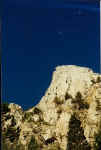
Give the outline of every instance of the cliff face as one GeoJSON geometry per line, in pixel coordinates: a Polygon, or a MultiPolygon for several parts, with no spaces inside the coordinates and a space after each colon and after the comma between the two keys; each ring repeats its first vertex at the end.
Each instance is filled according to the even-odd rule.
{"type": "Polygon", "coordinates": [[[71,65],[69,66],[60,66],[55,68],[57,69],[53,72],[52,81],[48,89],[45,94],[40,101],[38,105],[24,112],[19,105],[13,104],[9,104],[7,112],[3,111],[2,120],[2,127],[3,139],[5,140],[4,144],[9,146],[6,148],[11,149],[12,146],[14,150],[15,149],[21,149],[28,150],[32,149],[47,150],[94,150],[95,136],[99,132],[100,128],[101,120],[101,75],[93,72],[91,69],[71,65]],[[33,147],[33,141],[35,146],[37,147],[33,147]]]}

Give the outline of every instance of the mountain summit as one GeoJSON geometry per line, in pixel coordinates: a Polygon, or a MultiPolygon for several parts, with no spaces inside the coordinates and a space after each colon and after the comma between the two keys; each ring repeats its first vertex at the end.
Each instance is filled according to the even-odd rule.
{"type": "MultiPolygon", "coordinates": [[[[45,94],[40,101],[35,107],[31,108],[24,112],[21,107],[17,105],[12,103],[8,105],[3,105],[2,118],[2,134],[3,144],[4,150],[18,150],[16,149],[23,150],[95,150],[96,144],[96,137],[101,129],[101,75],[92,71],[92,70],[88,68],[71,65],[67,66],[60,66],[56,67],[56,69],[53,73],[52,80],[50,85],[45,94]]],[[[101,140],[100,143],[101,145],[101,140]]]]}

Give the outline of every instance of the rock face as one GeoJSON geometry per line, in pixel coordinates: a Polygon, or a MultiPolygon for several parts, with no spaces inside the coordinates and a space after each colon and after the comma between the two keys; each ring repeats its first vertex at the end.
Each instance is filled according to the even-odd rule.
{"type": "Polygon", "coordinates": [[[30,143],[32,137],[34,137],[38,145],[37,149],[44,150],[94,150],[95,136],[100,130],[101,116],[101,75],[93,72],[91,69],[77,66],[70,65],[68,66],[60,66],[56,67],[56,69],[53,73],[51,84],[45,94],[40,101],[38,105],[24,112],[19,105],[13,104],[8,105],[9,111],[2,115],[2,121],[3,125],[2,130],[7,143],[11,146],[15,143],[15,145],[22,145],[22,149],[29,150],[28,143],[30,143]],[[16,131],[12,135],[15,133],[18,136],[13,139],[13,141],[10,139],[8,131],[13,129],[12,128],[16,131]],[[13,126],[12,124],[13,121],[13,126]]]}

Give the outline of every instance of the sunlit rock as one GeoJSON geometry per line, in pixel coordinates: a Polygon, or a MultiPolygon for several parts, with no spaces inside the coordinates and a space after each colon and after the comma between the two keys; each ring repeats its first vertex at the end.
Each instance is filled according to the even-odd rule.
{"type": "MultiPolygon", "coordinates": [[[[19,134],[18,141],[15,137],[14,141],[18,144],[22,144],[26,150],[28,149],[28,144],[32,136],[34,137],[41,150],[49,150],[47,149],[54,150],[79,150],[83,148],[83,150],[94,150],[95,135],[99,132],[101,120],[101,75],[93,72],[92,70],[88,68],[71,65],[67,66],[60,66],[56,67],[56,69],[53,73],[52,80],[49,87],[44,95],[40,101],[38,105],[24,112],[19,105],[11,104],[9,106],[10,111],[3,115],[3,125],[4,123],[3,133],[6,133],[7,129],[11,128],[12,124],[12,118],[14,125],[16,131],[19,126],[19,134]],[[53,147],[56,148],[57,149],[53,149],[53,147]]],[[[9,140],[9,136],[4,137],[9,140]]]]}

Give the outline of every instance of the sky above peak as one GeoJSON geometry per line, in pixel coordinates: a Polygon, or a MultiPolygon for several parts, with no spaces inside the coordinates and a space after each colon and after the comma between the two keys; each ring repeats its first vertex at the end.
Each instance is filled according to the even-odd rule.
{"type": "Polygon", "coordinates": [[[24,108],[28,108],[38,103],[42,96],[43,96],[51,81],[52,73],[55,67],[59,65],[76,65],[88,67],[92,68],[96,72],[100,71],[100,19],[99,5],[98,1],[92,1],[91,3],[88,1],[74,3],[73,1],[48,1],[33,1],[31,0],[27,1],[15,0],[7,1],[9,0],[3,1],[2,22],[2,50],[3,48],[2,57],[2,72],[3,76],[2,91],[3,91],[2,96],[3,101],[13,102],[19,104],[24,108]]]}

